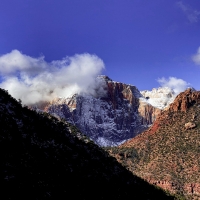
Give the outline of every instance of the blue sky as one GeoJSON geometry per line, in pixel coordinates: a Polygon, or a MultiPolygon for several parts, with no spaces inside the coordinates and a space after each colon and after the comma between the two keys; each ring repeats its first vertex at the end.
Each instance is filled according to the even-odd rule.
{"type": "Polygon", "coordinates": [[[197,52],[200,45],[200,0],[184,0],[180,1],[168,0],[156,0],[152,1],[146,0],[16,0],[0,0],[0,55],[4,55],[16,49],[22,53],[31,57],[37,58],[43,55],[46,62],[63,59],[63,57],[86,53],[98,56],[105,63],[105,68],[102,73],[107,75],[114,80],[130,84],[135,85],[141,90],[154,88],[159,86],[157,79],[164,77],[167,79],[171,77],[182,79],[200,91],[200,83],[199,79],[200,71],[200,50],[198,55],[197,52]]]}

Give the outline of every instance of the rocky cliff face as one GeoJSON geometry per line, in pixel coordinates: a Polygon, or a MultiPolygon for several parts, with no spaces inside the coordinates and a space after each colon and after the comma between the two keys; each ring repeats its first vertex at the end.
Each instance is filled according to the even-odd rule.
{"type": "Polygon", "coordinates": [[[178,110],[186,112],[189,107],[197,103],[197,104],[200,103],[200,93],[191,88],[188,88],[187,90],[179,94],[175,100],[170,106],[170,110],[173,112],[174,111],[178,111],[178,110]]]}
{"type": "Polygon", "coordinates": [[[113,81],[106,76],[99,76],[98,79],[100,79],[103,84],[104,91],[103,95],[99,96],[83,94],[76,94],[69,98],[60,98],[53,101],[48,104],[43,110],[52,114],[55,116],[62,118],[76,125],[83,133],[87,135],[98,144],[102,146],[109,146],[118,145],[126,140],[135,136],[145,130],[150,126],[157,116],[162,110],[151,105],[135,86],[129,85],[122,83],[113,81]]]}
{"type": "Polygon", "coordinates": [[[162,110],[153,106],[147,102],[146,102],[142,100],[144,99],[140,98],[138,110],[139,114],[141,117],[141,124],[146,124],[150,125],[154,122],[157,117],[161,112],[162,110]]]}

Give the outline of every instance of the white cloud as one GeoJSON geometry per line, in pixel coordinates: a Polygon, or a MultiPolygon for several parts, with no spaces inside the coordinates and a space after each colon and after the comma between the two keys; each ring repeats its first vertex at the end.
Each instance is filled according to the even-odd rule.
{"type": "Polygon", "coordinates": [[[177,1],[177,6],[182,10],[187,17],[190,22],[193,23],[198,22],[200,18],[200,11],[194,9],[187,5],[183,4],[182,0],[181,2],[180,0],[178,3],[177,1]]]}
{"type": "Polygon", "coordinates": [[[46,68],[47,68],[48,64],[44,61],[44,57],[34,58],[31,57],[20,53],[18,50],[14,50],[10,53],[0,56],[0,73],[3,75],[9,75],[14,74],[19,71],[22,71],[33,75],[38,73],[42,71],[46,68]]]}
{"type": "Polygon", "coordinates": [[[192,60],[193,60],[195,64],[200,65],[200,47],[199,47],[196,54],[192,56],[192,60]]]}
{"type": "Polygon", "coordinates": [[[78,54],[72,57],[66,57],[61,60],[52,61],[51,63],[47,63],[44,59],[44,57],[34,58],[23,54],[17,50],[10,51],[10,53],[0,56],[0,74],[4,81],[0,83],[0,87],[5,89],[9,91],[9,93],[17,99],[21,99],[23,104],[33,104],[37,103],[41,101],[51,100],[56,97],[66,97],[80,92],[93,94],[98,96],[96,88],[99,86],[96,80],[97,75],[101,74],[101,72],[104,68],[104,64],[102,60],[95,55],[86,54],[78,54]]]}
{"type": "Polygon", "coordinates": [[[186,89],[186,88],[190,86],[191,85],[182,79],[179,79],[175,77],[170,77],[167,79],[163,77],[164,78],[160,78],[157,80],[162,87],[168,87],[174,90],[175,93],[178,94],[186,89]]]}

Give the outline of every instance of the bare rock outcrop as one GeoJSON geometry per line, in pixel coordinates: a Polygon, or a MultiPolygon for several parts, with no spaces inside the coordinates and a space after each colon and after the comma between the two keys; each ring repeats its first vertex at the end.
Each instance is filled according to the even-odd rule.
{"type": "Polygon", "coordinates": [[[200,103],[200,93],[198,91],[194,91],[194,89],[190,88],[187,89],[187,90],[181,93],[177,96],[172,104],[170,104],[170,111],[176,111],[180,110],[181,111],[186,112],[188,108],[196,103],[200,103]]]}
{"type": "Polygon", "coordinates": [[[186,124],[184,125],[186,130],[189,129],[195,128],[196,126],[196,124],[191,122],[186,122],[188,123],[184,123],[186,124]]]}

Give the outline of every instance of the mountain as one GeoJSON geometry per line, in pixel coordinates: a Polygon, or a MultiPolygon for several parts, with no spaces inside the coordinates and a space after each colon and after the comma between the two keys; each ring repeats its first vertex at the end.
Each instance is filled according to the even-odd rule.
{"type": "Polygon", "coordinates": [[[178,95],[168,109],[163,111],[157,118],[149,129],[134,138],[129,140],[117,148],[118,147],[109,149],[110,154],[116,157],[118,161],[128,168],[128,169],[149,182],[158,186],[175,194],[185,195],[187,199],[200,199],[200,91],[196,91],[190,88],[178,95]]]}
{"type": "Polygon", "coordinates": [[[1,191],[0,195],[1,199],[58,199],[128,199],[168,199],[175,199],[175,197],[171,196],[160,189],[150,184],[139,178],[123,167],[112,157],[106,152],[95,144],[85,136],[75,127],[65,121],[60,120],[46,113],[38,113],[22,106],[20,101],[18,102],[5,91],[0,89],[0,161],[0,178],[1,191]]]}
{"type": "Polygon", "coordinates": [[[148,91],[148,90],[141,91],[141,94],[146,98],[147,102],[153,106],[162,110],[167,108],[174,100],[176,96],[176,94],[173,89],[166,87],[160,87],[158,88],[153,88],[152,91],[148,91]]]}
{"type": "Polygon", "coordinates": [[[87,94],[76,94],[69,98],[59,98],[52,101],[41,109],[57,117],[65,119],[78,127],[82,132],[88,136],[97,144],[101,146],[115,146],[120,144],[129,139],[134,137],[148,128],[165,107],[174,99],[175,95],[171,89],[165,88],[154,89],[151,91],[146,91],[140,92],[136,87],[131,85],[113,81],[108,76],[98,76],[97,80],[101,83],[96,90],[101,91],[101,95],[87,94]]]}

